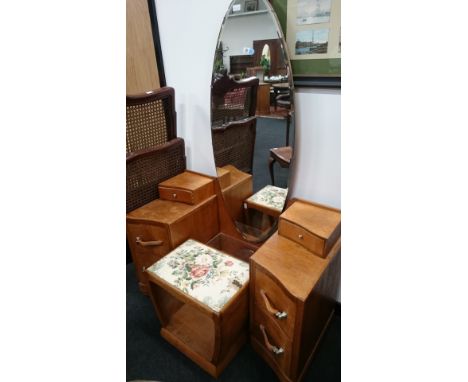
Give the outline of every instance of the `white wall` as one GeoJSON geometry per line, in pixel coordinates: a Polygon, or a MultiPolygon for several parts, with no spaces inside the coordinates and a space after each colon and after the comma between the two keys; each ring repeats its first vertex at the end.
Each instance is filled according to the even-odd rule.
{"type": "Polygon", "coordinates": [[[291,180],[291,192],[292,196],[311,200],[341,209],[341,90],[334,90],[298,88],[295,96],[296,108],[296,130],[295,157],[292,170],[293,176],[291,180]]]}
{"type": "Polygon", "coordinates": [[[192,170],[215,176],[216,174],[212,150],[210,120],[210,86],[214,56],[218,37],[224,16],[231,0],[206,0],[202,1],[184,0],[155,0],[160,34],[162,53],[167,85],[173,87],[175,91],[178,131],[178,136],[182,137],[185,141],[187,160],[187,167],[192,170]]]}

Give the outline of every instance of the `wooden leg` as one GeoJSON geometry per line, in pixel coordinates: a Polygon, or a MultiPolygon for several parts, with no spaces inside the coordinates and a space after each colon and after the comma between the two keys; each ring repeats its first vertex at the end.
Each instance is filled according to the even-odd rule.
{"type": "Polygon", "coordinates": [[[292,114],[288,113],[286,119],[286,146],[289,146],[289,137],[290,127],[291,119],[291,115],[292,114]]]}
{"type": "Polygon", "coordinates": [[[274,185],[274,178],[273,167],[275,160],[275,159],[270,156],[269,161],[269,169],[272,185],[274,185]]]}

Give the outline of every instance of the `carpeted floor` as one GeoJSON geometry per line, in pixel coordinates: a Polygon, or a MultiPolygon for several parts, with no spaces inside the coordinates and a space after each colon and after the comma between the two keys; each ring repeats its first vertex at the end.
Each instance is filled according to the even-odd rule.
{"type": "MultiPolygon", "coordinates": [[[[149,380],[165,382],[187,382],[216,381],[185,356],[162,339],[159,334],[160,326],[152,305],[150,299],[139,292],[136,279],[133,263],[127,265],[127,370],[126,381],[137,380],[149,380]]],[[[335,315],[304,378],[303,382],[335,382],[341,380],[340,353],[341,331],[340,316],[335,315]]],[[[248,343],[241,350],[219,378],[217,382],[239,382],[278,381],[277,377],[262,359],[253,350],[248,343]]]]}
{"type": "MultiPolygon", "coordinates": [[[[256,138],[254,153],[253,172],[253,186],[255,193],[266,185],[271,184],[271,180],[268,166],[269,150],[272,148],[285,146],[286,140],[286,121],[282,119],[267,118],[257,117],[256,138]]],[[[275,186],[287,188],[289,169],[282,168],[275,162],[274,166],[275,186]]],[[[290,129],[290,142],[293,142],[294,132],[294,124],[292,121],[290,129]]]]}

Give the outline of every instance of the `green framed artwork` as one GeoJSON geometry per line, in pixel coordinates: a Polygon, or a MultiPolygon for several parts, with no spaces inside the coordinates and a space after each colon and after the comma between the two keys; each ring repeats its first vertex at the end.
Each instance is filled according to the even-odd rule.
{"type": "Polygon", "coordinates": [[[289,51],[295,86],[328,87],[341,87],[341,0],[270,0],[271,4],[275,10],[285,36],[289,51]]]}

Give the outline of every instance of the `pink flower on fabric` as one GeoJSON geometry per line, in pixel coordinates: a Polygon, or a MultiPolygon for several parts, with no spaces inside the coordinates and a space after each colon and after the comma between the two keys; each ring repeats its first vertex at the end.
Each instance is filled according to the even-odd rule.
{"type": "Polygon", "coordinates": [[[223,263],[227,266],[232,266],[234,264],[233,261],[229,260],[228,260],[223,263]]]}
{"type": "Polygon", "coordinates": [[[191,276],[195,278],[198,278],[204,276],[209,271],[209,267],[208,266],[198,265],[200,266],[195,266],[191,271],[191,276]]]}

